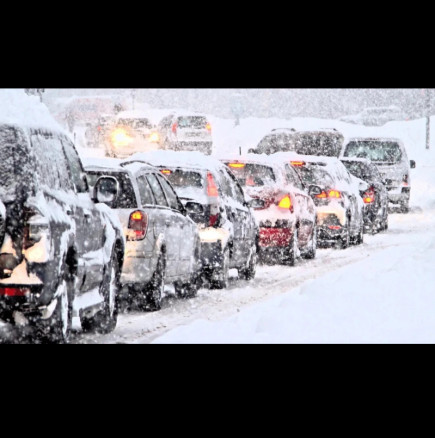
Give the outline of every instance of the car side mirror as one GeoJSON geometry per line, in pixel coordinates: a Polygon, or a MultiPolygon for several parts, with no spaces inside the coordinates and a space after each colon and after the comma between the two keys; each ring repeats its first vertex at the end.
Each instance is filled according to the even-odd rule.
{"type": "Polygon", "coordinates": [[[310,185],[308,191],[309,195],[312,196],[320,195],[323,191],[319,186],[314,185],[310,185]]]}
{"type": "Polygon", "coordinates": [[[247,203],[250,208],[255,209],[263,209],[265,206],[265,201],[261,199],[256,198],[252,198],[247,203]]]}
{"type": "Polygon", "coordinates": [[[116,178],[108,176],[104,176],[99,178],[96,183],[94,189],[94,193],[93,198],[95,203],[103,203],[111,207],[117,199],[119,192],[119,184],[116,178]]]}
{"type": "Polygon", "coordinates": [[[410,160],[410,168],[412,169],[416,168],[416,162],[414,160],[410,160]]]}

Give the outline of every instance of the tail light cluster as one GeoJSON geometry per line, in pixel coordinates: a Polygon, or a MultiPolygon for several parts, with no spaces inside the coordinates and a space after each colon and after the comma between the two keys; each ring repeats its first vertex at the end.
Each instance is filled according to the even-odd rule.
{"type": "Polygon", "coordinates": [[[291,210],[289,211],[293,212],[293,203],[291,198],[289,194],[285,194],[278,197],[276,201],[276,206],[277,204],[279,208],[285,210],[291,210]]]}
{"type": "Polygon", "coordinates": [[[178,124],[179,123],[175,122],[172,124],[171,131],[172,129],[172,133],[176,134],[177,132],[178,124]]]}
{"type": "Polygon", "coordinates": [[[371,186],[363,195],[363,200],[365,204],[371,204],[375,202],[375,190],[373,186],[371,186]]]}
{"type": "Polygon", "coordinates": [[[403,184],[404,186],[408,186],[409,184],[409,175],[407,174],[405,174],[403,178],[403,184]]]}
{"type": "Polygon", "coordinates": [[[208,122],[207,121],[206,128],[209,133],[211,133],[212,129],[211,124],[208,122]]]}
{"type": "Polygon", "coordinates": [[[328,198],[335,199],[333,198],[338,199],[342,198],[342,195],[340,191],[336,190],[331,190],[327,191],[323,191],[319,194],[315,195],[315,198],[320,199],[324,199],[328,198]]]}
{"type": "Polygon", "coordinates": [[[143,240],[146,236],[148,228],[148,215],[140,210],[132,212],[129,219],[128,231],[127,236],[127,240],[132,241],[136,241],[143,240]]]}

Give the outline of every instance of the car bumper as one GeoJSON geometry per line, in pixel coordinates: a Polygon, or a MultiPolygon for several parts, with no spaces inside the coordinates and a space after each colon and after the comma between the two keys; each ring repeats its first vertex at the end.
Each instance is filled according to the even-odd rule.
{"type": "Polygon", "coordinates": [[[294,228],[268,228],[260,227],[259,232],[259,245],[260,249],[267,248],[280,248],[289,247],[292,241],[294,234],[294,228]]]}
{"type": "Polygon", "coordinates": [[[157,263],[156,254],[153,252],[146,252],[140,249],[135,248],[130,244],[133,242],[127,242],[123,266],[120,280],[122,285],[141,284],[145,284],[150,281],[156,265],[157,263]]]}
{"type": "Polygon", "coordinates": [[[389,202],[394,203],[392,204],[397,204],[409,202],[410,198],[410,194],[411,188],[409,187],[389,187],[387,188],[388,192],[388,196],[389,202]]]}

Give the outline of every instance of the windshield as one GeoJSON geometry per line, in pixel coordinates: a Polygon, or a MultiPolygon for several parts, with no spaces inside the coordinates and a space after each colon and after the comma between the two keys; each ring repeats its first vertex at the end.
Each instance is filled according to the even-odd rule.
{"type": "Polygon", "coordinates": [[[378,162],[397,163],[401,161],[402,157],[402,152],[398,143],[391,141],[350,141],[346,147],[344,154],[345,157],[349,157],[366,158],[374,162],[378,162]]]}
{"type": "Polygon", "coordinates": [[[244,187],[257,187],[275,183],[276,180],[273,169],[267,166],[259,165],[258,164],[226,163],[231,171],[236,177],[241,185],[244,187]]]}

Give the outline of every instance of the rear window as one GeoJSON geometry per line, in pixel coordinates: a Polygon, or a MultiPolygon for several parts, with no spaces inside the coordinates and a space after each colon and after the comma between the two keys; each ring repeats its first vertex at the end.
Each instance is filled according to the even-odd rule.
{"type": "Polygon", "coordinates": [[[365,163],[348,161],[343,161],[343,163],[349,172],[356,177],[366,181],[372,181],[376,179],[380,179],[380,174],[376,167],[369,165],[365,163]]]}
{"type": "Polygon", "coordinates": [[[267,166],[260,165],[256,164],[235,164],[235,166],[241,166],[239,167],[235,167],[230,164],[232,163],[227,163],[228,166],[232,173],[235,175],[241,186],[246,187],[258,187],[267,185],[271,183],[276,183],[276,178],[273,169],[267,166]]]}
{"type": "Polygon", "coordinates": [[[172,170],[168,169],[162,169],[163,174],[169,181],[172,185],[174,187],[182,188],[186,187],[203,188],[204,186],[202,174],[197,172],[191,171],[187,171],[179,169],[172,170]]]}
{"type": "Polygon", "coordinates": [[[345,157],[365,158],[375,162],[397,163],[401,161],[402,157],[402,152],[400,146],[397,142],[387,141],[352,141],[347,144],[344,154],[345,157]]]}
{"type": "Polygon", "coordinates": [[[305,166],[297,168],[302,180],[306,186],[313,185],[324,187],[331,187],[334,185],[334,181],[332,177],[326,170],[319,166],[305,166]]]}
{"type": "Polygon", "coordinates": [[[144,118],[145,119],[119,119],[117,124],[122,125],[129,126],[136,129],[139,128],[147,128],[151,129],[152,128],[152,124],[151,123],[148,119],[144,118]]]}
{"type": "Polygon", "coordinates": [[[282,133],[284,134],[277,134],[269,135],[263,138],[258,145],[257,149],[259,153],[263,153],[270,154],[282,151],[282,152],[293,151],[294,147],[292,140],[292,135],[282,133]]]}
{"type": "Polygon", "coordinates": [[[119,184],[119,192],[118,197],[115,203],[112,208],[117,209],[121,209],[138,208],[133,186],[130,178],[127,173],[115,172],[95,172],[89,171],[87,174],[88,183],[91,188],[91,193],[99,177],[106,176],[110,176],[114,177],[118,180],[119,184]]]}
{"type": "Polygon", "coordinates": [[[343,137],[339,134],[331,134],[319,132],[314,133],[299,133],[294,136],[295,145],[294,149],[298,154],[319,156],[338,157],[341,151],[343,143],[343,137]]]}
{"type": "Polygon", "coordinates": [[[207,124],[207,120],[205,117],[191,116],[182,116],[184,117],[179,117],[177,120],[178,127],[181,128],[201,129],[205,129],[207,124]]]}

